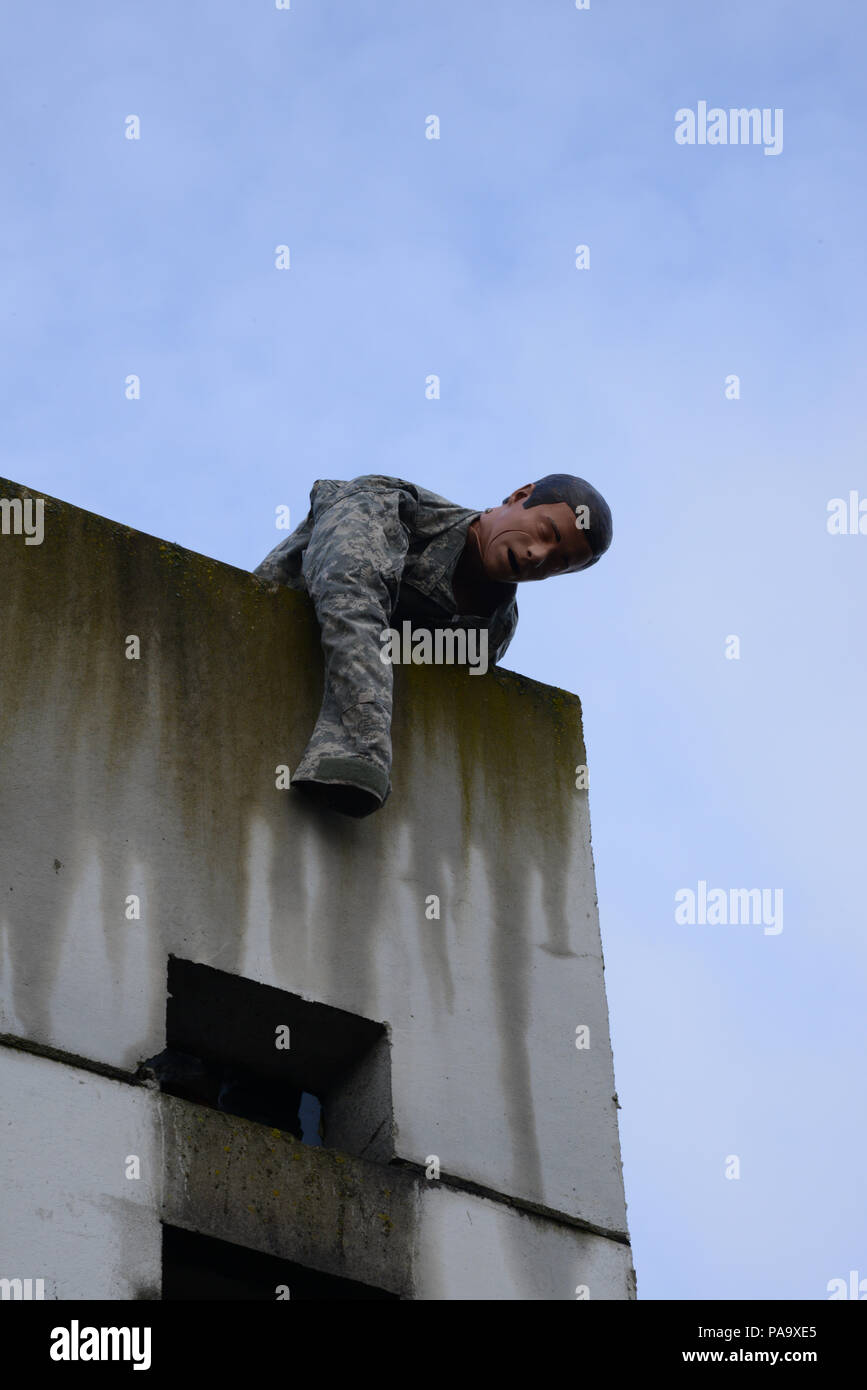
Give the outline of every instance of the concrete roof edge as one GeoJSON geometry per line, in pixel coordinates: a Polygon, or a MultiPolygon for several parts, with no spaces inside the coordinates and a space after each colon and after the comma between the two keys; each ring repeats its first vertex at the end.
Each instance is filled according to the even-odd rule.
{"type": "MultiPolygon", "coordinates": [[[[16,494],[22,497],[40,498],[53,507],[69,511],[94,520],[106,527],[127,537],[138,536],[169,547],[179,554],[233,571],[252,580],[262,588],[266,583],[251,572],[224,560],[194,550],[179,543],[115,520],[0,475],[0,495],[16,494]]],[[[491,668],[492,674],[502,683],[515,685],[529,695],[557,697],[581,711],[581,699],[576,693],[539,681],[508,668],[497,665],[491,668]]],[[[287,593],[299,592],[286,588],[287,593]]]]}

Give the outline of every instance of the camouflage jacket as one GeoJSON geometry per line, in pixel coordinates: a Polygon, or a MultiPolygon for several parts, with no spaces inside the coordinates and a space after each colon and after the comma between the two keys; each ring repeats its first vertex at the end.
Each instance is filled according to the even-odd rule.
{"type": "Polygon", "coordinates": [[[300,527],[281,540],[253,572],[260,578],[281,583],[306,592],[301,563],[318,516],[333,503],[351,499],[354,492],[382,491],[397,506],[399,518],[408,539],[407,548],[395,553],[395,567],[401,569],[398,601],[392,616],[396,623],[408,617],[418,627],[472,626],[487,627],[489,661],[496,664],[506,652],[517,625],[516,583],[502,583],[503,599],[489,616],[459,613],[451,581],[457,563],[465,544],[469,526],[481,512],[461,507],[424,488],[400,478],[378,475],[365,475],[349,481],[317,480],[310,491],[310,510],[300,527]]]}

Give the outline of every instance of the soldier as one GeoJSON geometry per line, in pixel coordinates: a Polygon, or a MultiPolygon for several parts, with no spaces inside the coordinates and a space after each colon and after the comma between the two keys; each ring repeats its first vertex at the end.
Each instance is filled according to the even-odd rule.
{"type": "Polygon", "coordinates": [[[607,503],[589,483],[572,475],[553,474],[513,491],[500,505],[480,512],[458,506],[405,479],[369,474],[348,482],[320,479],[311,489],[309,514],[294,532],[282,540],[253,572],[261,579],[307,592],[313,601],[320,627],[325,666],[325,689],[318,721],[291,783],[318,801],[353,817],[365,816],[381,808],[391,792],[392,668],[381,659],[383,631],[405,619],[430,629],[453,626],[485,629],[492,662],[502,659],[517,625],[516,587],[520,583],[583,570],[595,563],[610,545],[613,524],[607,503]]]}

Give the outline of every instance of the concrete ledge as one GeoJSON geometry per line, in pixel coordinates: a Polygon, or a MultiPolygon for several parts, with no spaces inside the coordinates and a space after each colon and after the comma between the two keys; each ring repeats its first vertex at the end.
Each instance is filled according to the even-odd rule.
{"type": "Polygon", "coordinates": [[[160,1218],[165,1222],[303,1264],[307,1267],[411,1297],[413,1245],[420,1183],[408,1174],[325,1148],[307,1146],[285,1133],[165,1095],[159,1097],[163,1126],[166,1179],[160,1218]]]}

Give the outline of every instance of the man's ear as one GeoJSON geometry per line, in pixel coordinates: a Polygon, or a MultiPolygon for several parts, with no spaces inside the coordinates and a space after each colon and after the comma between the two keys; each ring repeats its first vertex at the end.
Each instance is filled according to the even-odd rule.
{"type": "Polygon", "coordinates": [[[510,505],[517,501],[525,501],[532,493],[534,489],[534,484],[529,483],[519,488],[510,495],[503,499],[502,505],[510,505]]]}

